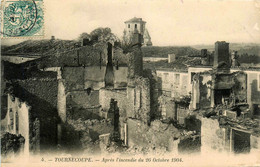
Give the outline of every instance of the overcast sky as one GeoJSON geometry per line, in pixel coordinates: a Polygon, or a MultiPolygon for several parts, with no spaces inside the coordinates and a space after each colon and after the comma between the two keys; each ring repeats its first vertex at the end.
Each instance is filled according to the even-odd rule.
{"type": "MultiPolygon", "coordinates": [[[[152,39],[153,44],[158,46],[177,45],[212,44],[216,41],[223,40],[229,42],[260,43],[260,0],[253,1],[243,0],[229,1],[225,0],[147,0],[44,0],[45,10],[45,38],[50,38],[53,34],[56,38],[63,39],[75,39],[83,32],[90,32],[96,28],[101,27],[110,27],[118,37],[122,37],[124,26],[124,21],[136,17],[140,17],[147,22],[146,25],[152,39]]],[[[1,43],[6,44],[16,43],[22,40],[5,40],[1,43]]]]}

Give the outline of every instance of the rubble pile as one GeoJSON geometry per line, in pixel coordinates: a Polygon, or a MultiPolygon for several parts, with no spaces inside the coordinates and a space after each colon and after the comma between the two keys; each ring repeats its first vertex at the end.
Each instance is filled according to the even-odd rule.
{"type": "Polygon", "coordinates": [[[9,154],[16,154],[20,152],[23,148],[25,140],[23,136],[19,135],[17,135],[11,134],[7,132],[8,133],[1,134],[1,155],[4,156],[8,155],[9,154]]]}
{"type": "Polygon", "coordinates": [[[96,153],[100,151],[99,145],[100,141],[99,139],[99,135],[109,133],[113,131],[113,126],[112,128],[111,120],[107,119],[99,120],[94,119],[92,120],[87,120],[83,121],[80,119],[76,120],[68,120],[68,125],[70,125],[78,136],[78,138],[81,148],[83,151],[83,152],[88,154],[89,153],[91,154],[96,153]]]}

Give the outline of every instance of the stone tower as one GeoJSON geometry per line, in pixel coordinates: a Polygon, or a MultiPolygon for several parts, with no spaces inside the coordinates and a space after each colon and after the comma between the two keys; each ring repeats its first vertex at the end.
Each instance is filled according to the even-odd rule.
{"type": "Polygon", "coordinates": [[[142,40],[141,43],[146,46],[151,46],[152,44],[150,35],[149,35],[148,31],[145,27],[146,22],[141,19],[143,18],[137,18],[135,17],[129,20],[124,22],[125,23],[124,36],[128,37],[129,39],[134,33],[137,34],[137,33],[140,34],[142,36],[142,40]]]}

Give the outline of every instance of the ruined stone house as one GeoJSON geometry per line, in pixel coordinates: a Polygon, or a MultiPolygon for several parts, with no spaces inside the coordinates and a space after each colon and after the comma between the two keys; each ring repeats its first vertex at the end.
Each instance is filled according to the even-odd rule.
{"type": "MultiPolygon", "coordinates": [[[[46,72],[34,71],[34,74],[25,72],[26,73],[21,72],[23,75],[17,78],[13,78],[7,81],[7,88],[4,93],[7,94],[7,102],[6,111],[2,115],[2,127],[4,131],[12,134],[21,135],[25,138],[25,142],[23,150],[25,154],[42,152],[50,150],[56,148],[57,142],[57,126],[60,121],[58,115],[57,108],[57,104],[58,84],[56,76],[58,74],[51,72],[46,72]]],[[[5,75],[9,75],[13,73],[6,72],[5,75]]],[[[16,74],[19,74],[19,67],[16,74]]],[[[6,76],[7,78],[11,77],[13,76],[6,76]]],[[[10,68],[10,63],[8,67],[10,68]]]]}
{"type": "Polygon", "coordinates": [[[177,121],[187,127],[189,126],[190,122],[185,119],[192,115],[205,115],[203,116],[197,116],[198,122],[200,122],[199,129],[201,136],[201,153],[208,153],[214,151],[221,152],[221,151],[238,153],[243,152],[250,152],[259,151],[259,134],[257,129],[259,128],[259,98],[260,96],[258,87],[259,81],[260,69],[252,67],[250,68],[246,68],[238,67],[235,59],[233,53],[230,56],[228,43],[224,42],[216,42],[215,47],[215,51],[213,59],[203,49],[202,53],[205,59],[202,66],[189,66],[186,71],[166,69],[157,69],[156,72],[161,82],[162,96],[160,97],[161,101],[162,115],[177,121]],[[184,110],[176,106],[178,100],[175,95],[180,98],[185,95],[190,95],[191,99],[189,109],[184,110]],[[178,94],[179,90],[175,90],[173,85],[176,83],[176,74],[187,78],[184,83],[181,84],[183,94],[178,94]]]}

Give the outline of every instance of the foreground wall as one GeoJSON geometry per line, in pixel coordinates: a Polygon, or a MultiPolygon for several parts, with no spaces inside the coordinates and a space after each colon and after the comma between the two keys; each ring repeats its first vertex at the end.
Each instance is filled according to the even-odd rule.
{"type": "Polygon", "coordinates": [[[30,142],[29,136],[30,132],[29,131],[29,112],[31,107],[26,102],[22,102],[20,99],[9,94],[8,95],[8,110],[5,119],[6,123],[6,131],[13,134],[21,134],[25,139],[24,149],[24,153],[25,155],[29,155],[29,140],[30,142]]]}
{"type": "Polygon", "coordinates": [[[205,118],[201,118],[201,150],[202,154],[206,154],[214,152],[224,152],[229,151],[229,143],[230,145],[229,136],[229,131],[225,128],[221,128],[217,119],[205,118]]]}

